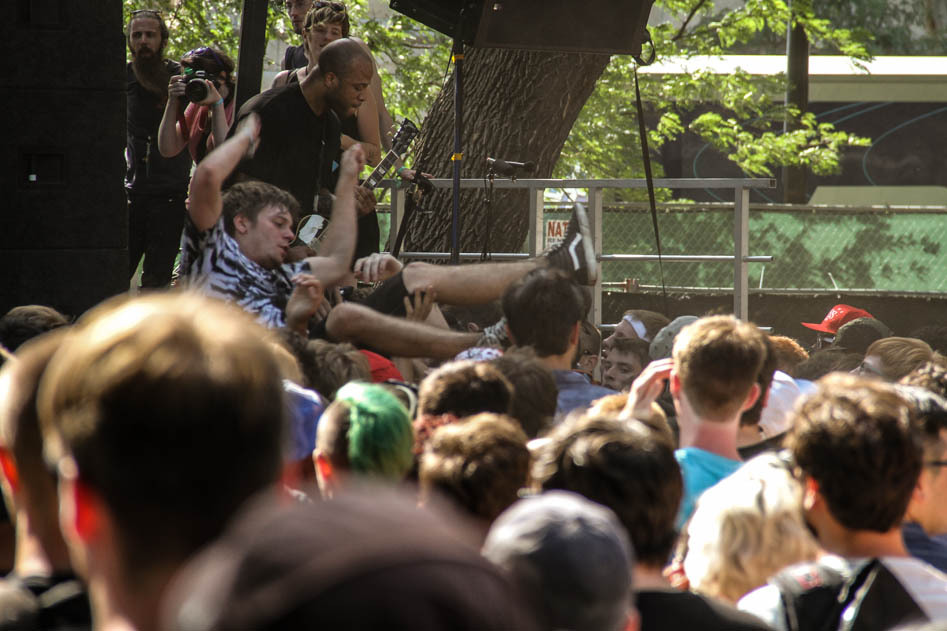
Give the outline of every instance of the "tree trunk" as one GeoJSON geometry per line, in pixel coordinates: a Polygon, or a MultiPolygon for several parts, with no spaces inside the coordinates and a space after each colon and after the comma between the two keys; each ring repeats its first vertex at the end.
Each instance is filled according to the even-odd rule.
{"type": "MultiPolygon", "coordinates": [[[[605,55],[469,48],[466,52],[463,70],[463,154],[461,178],[482,178],[486,172],[486,157],[536,162],[536,169],[531,178],[550,177],[570,130],[609,60],[605,55]]],[[[423,124],[422,134],[416,150],[415,166],[440,178],[450,178],[452,173],[454,106],[454,88],[452,78],[440,92],[423,124]]],[[[452,195],[450,189],[441,189],[423,199],[421,206],[425,212],[419,212],[411,219],[404,250],[445,252],[450,250],[452,195]]],[[[528,199],[525,192],[496,190],[493,206],[494,218],[489,250],[496,252],[518,251],[523,245],[528,229],[528,199]]],[[[486,226],[482,189],[462,191],[460,211],[460,251],[479,251],[483,248],[486,226]]]]}

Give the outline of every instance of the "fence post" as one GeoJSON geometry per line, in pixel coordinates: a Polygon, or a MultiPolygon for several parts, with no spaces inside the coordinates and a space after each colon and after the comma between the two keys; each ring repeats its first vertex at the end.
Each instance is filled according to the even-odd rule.
{"type": "Polygon", "coordinates": [[[603,189],[589,187],[589,208],[592,225],[592,234],[594,250],[596,257],[597,276],[593,291],[592,323],[596,326],[602,325],[602,266],[598,259],[603,251],[602,245],[603,239],[603,189]]]}
{"type": "Polygon", "coordinates": [[[735,188],[734,223],[734,315],[743,320],[748,320],[748,264],[745,259],[749,255],[748,248],[749,235],[748,230],[749,190],[741,186],[735,188]]]}
{"type": "Polygon", "coordinates": [[[531,187],[527,189],[529,197],[529,207],[528,230],[527,251],[531,257],[536,257],[542,252],[544,240],[544,188],[537,188],[531,187]]]}

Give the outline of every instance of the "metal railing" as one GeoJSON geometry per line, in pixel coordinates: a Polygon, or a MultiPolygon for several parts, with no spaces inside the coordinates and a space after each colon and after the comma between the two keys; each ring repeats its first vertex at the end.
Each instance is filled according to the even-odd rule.
{"type": "MultiPolygon", "coordinates": [[[[543,250],[544,226],[543,210],[545,189],[588,189],[588,209],[591,221],[594,250],[600,267],[597,281],[594,288],[593,324],[602,325],[602,284],[601,263],[612,261],[657,261],[657,255],[648,255],[617,253],[602,253],[603,191],[609,188],[647,188],[647,181],[642,179],[519,179],[514,181],[506,179],[495,179],[494,187],[498,189],[527,189],[529,198],[527,253],[493,253],[494,260],[512,260],[536,256],[543,250]]],[[[690,178],[686,179],[661,178],[652,180],[655,188],[732,190],[734,197],[733,225],[734,255],[665,255],[661,257],[664,262],[733,262],[733,313],[744,320],[748,318],[748,262],[771,262],[772,256],[749,256],[749,194],[751,189],[775,188],[776,180],[768,178],[690,178]]],[[[380,185],[390,189],[391,233],[396,234],[404,214],[406,195],[395,180],[385,180],[380,185]]],[[[448,253],[412,252],[401,252],[403,258],[447,259],[448,253]]],[[[483,179],[461,179],[460,188],[474,189],[483,187],[483,179]]],[[[435,179],[431,182],[438,188],[451,188],[451,179],[435,179]]],[[[463,260],[478,260],[481,254],[464,252],[459,256],[463,260]]]]}

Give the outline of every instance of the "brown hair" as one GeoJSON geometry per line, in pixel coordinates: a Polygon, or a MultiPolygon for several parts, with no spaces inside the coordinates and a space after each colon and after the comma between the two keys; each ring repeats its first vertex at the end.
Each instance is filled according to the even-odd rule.
{"type": "Polygon", "coordinates": [[[697,414],[705,420],[724,420],[737,412],[756,381],[766,355],[764,336],[755,325],[738,320],[734,317],[721,315],[702,318],[683,328],[675,339],[672,356],[685,395],[697,414]]]}
{"type": "Polygon", "coordinates": [[[317,1],[313,3],[313,7],[308,11],[304,21],[304,30],[308,30],[314,26],[321,24],[337,24],[341,26],[343,37],[349,37],[350,31],[350,21],[347,11],[341,3],[335,3],[343,6],[342,10],[338,11],[327,3],[322,3],[317,1]]]}
{"type": "Polygon", "coordinates": [[[501,415],[486,413],[470,417],[462,422],[439,427],[428,442],[421,458],[419,475],[422,492],[426,497],[432,490],[441,492],[473,515],[491,522],[517,499],[519,490],[528,484],[530,459],[526,436],[513,419],[501,415]]]}
{"type": "Polygon", "coordinates": [[[880,358],[882,367],[882,376],[889,381],[896,381],[926,362],[930,361],[934,353],[928,344],[915,338],[897,337],[888,337],[877,340],[870,345],[865,353],[865,358],[872,355],[880,358]]]}
{"type": "Polygon", "coordinates": [[[114,518],[122,563],[128,573],[146,572],[151,565],[179,562],[219,535],[226,523],[248,497],[276,481],[280,472],[285,418],[283,388],[277,364],[268,346],[268,332],[237,307],[188,292],[109,300],[88,313],[67,335],[44,374],[37,400],[48,458],[61,462],[68,458],[75,462],[77,478],[100,496],[114,518]]]}
{"type": "Polygon", "coordinates": [[[772,349],[776,357],[777,369],[790,375],[794,376],[795,367],[809,358],[809,353],[794,339],[786,336],[776,335],[772,335],[768,338],[772,349]]]}
{"type": "Polygon", "coordinates": [[[898,382],[902,384],[921,387],[942,397],[947,398],[947,363],[943,363],[943,357],[935,352],[935,359],[919,366],[903,377],[898,382]]]}
{"type": "Polygon", "coordinates": [[[461,361],[445,364],[427,376],[420,384],[418,395],[418,415],[434,415],[451,414],[460,418],[484,412],[491,412],[508,415],[512,409],[513,388],[509,381],[496,367],[489,363],[469,361],[461,361]]]}
{"type": "Polygon", "coordinates": [[[683,492],[683,480],[671,445],[664,437],[636,421],[619,421],[614,417],[571,416],[549,433],[549,441],[535,458],[534,477],[543,490],[560,489],[578,493],[611,509],[617,516],[628,532],[637,557],[643,563],[659,567],[665,564],[676,539],[675,522],[683,492]]]}
{"type": "Polygon", "coordinates": [[[371,381],[371,373],[368,359],[350,343],[332,343],[318,339],[309,341],[302,352],[311,358],[301,364],[310,388],[317,391],[328,400],[333,400],[339,388],[352,381],[371,381]]]}
{"type": "Polygon", "coordinates": [[[255,224],[258,216],[266,207],[274,205],[284,207],[294,219],[299,217],[300,205],[290,193],[273,185],[260,181],[252,180],[238,183],[226,190],[222,199],[222,211],[225,229],[232,237],[235,233],[234,220],[237,215],[242,215],[255,224]]]}
{"type": "Polygon", "coordinates": [[[817,391],[796,408],[785,444],[803,473],[815,480],[832,516],[847,529],[886,532],[899,524],[904,515],[921,468],[921,445],[912,429],[910,407],[888,384],[847,374],[832,374],[820,380],[817,391]],[[853,483],[865,491],[853,490],[853,483]]]}
{"type": "Polygon", "coordinates": [[[535,438],[548,426],[555,415],[558,392],[552,373],[537,358],[534,351],[527,347],[515,347],[508,349],[502,356],[490,362],[510,381],[513,388],[511,415],[521,426],[529,438],[535,438]]]}
{"type": "Polygon", "coordinates": [[[623,316],[630,316],[641,322],[645,329],[647,335],[650,340],[653,340],[655,335],[664,327],[670,324],[670,320],[664,315],[654,311],[639,309],[632,309],[624,312],[623,316]]]}

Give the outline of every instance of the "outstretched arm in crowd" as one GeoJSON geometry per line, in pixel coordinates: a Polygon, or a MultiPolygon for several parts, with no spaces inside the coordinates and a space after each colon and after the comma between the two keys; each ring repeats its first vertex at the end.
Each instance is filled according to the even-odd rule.
{"type": "Polygon", "coordinates": [[[191,180],[189,195],[189,205],[188,212],[193,223],[199,231],[208,230],[216,224],[223,209],[221,188],[223,183],[244,156],[252,155],[259,141],[260,125],[260,118],[254,113],[245,118],[240,124],[234,136],[219,146],[199,163],[191,180]]]}
{"type": "Polygon", "coordinates": [[[318,256],[306,259],[313,273],[322,283],[324,287],[331,287],[348,274],[355,248],[357,233],[357,219],[355,190],[358,185],[358,176],[365,164],[365,155],[360,145],[356,144],[344,152],[332,207],[330,222],[318,256]]]}

